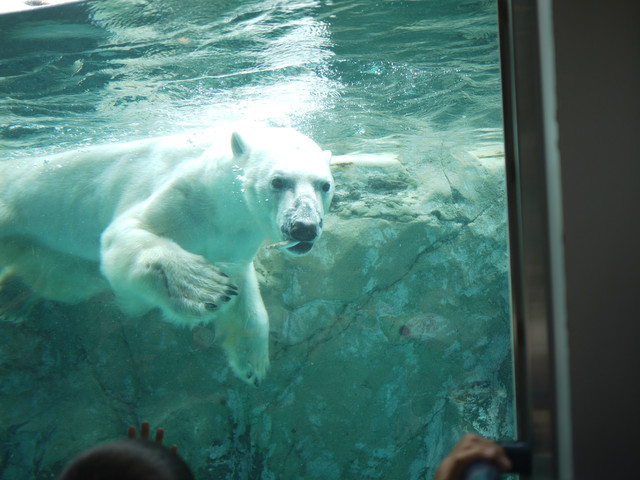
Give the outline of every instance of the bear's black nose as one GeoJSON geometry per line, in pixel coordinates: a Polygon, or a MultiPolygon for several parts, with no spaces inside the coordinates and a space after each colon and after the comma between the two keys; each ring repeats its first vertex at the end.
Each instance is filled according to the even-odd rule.
{"type": "Polygon", "coordinates": [[[318,235],[318,229],[317,224],[303,221],[297,221],[293,223],[290,232],[290,234],[293,240],[308,242],[314,240],[318,235]]]}

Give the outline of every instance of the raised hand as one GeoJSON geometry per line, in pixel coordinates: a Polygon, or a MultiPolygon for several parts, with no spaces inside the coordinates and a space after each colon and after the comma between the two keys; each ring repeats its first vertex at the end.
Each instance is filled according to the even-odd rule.
{"type": "MultiPolygon", "coordinates": [[[[150,423],[147,421],[143,421],[141,425],[140,436],[141,440],[150,441],[150,423]]],[[[154,442],[162,446],[164,438],[164,429],[160,427],[156,430],[155,438],[154,442]]],[[[128,439],[136,439],[137,435],[136,426],[129,426],[128,431],[128,439]]],[[[177,445],[172,445],[169,450],[173,453],[177,453],[177,445]]]]}

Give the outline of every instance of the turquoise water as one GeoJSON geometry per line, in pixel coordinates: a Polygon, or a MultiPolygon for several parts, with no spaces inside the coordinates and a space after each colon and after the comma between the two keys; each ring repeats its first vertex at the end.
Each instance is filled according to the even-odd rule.
{"type": "Polygon", "coordinates": [[[438,462],[465,430],[501,439],[514,437],[510,310],[496,6],[493,1],[302,1],[104,0],[0,16],[0,161],[24,163],[34,157],[91,145],[186,133],[204,144],[210,131],[234,121],[249,120],[299,129],[341,158],[376,159],[383,164],[335,165],[336,192],[321,241],[308,257],[291,260],[263,248],[255,262],[271,324],[271,366],[266,380],[258,389],[246,386],[232,375],[209,327],[181,329],[162,321],[154,312],[137,319],[124,316],[107,293],[77,305],[31,300],[27,292],[4,287],[0,302],[20,306],[21,322],[0,320],[0,479],[51,478],[69,458],[88,446],[124,435],[127,426],[146,419],[167,429],[167,442],[175,443],[200,478],[267,479],[431,478],[438,462]]]}

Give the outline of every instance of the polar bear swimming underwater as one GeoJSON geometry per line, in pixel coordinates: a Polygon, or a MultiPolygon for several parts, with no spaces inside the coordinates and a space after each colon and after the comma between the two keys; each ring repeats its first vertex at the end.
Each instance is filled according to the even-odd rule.
{"type": "Polygon", "coordinates": [[[268,369],[268,317],[259,290],[253,259],[264,240],[271,237],[273,247],[294,256],[308,253],[322,232],[323,218],[333,197],[334,183],[329,166],[331,152],[322,150],[313,140],[292,129],[255,127],[235,132],[198,156],[190,144],[162,139],[95,147],[55,155],[34,162],[0,161],[0,266],[4,266],[3,280],[16,275],[36,293],[52,300],[74,303],[111,288],[126,312],[140,314],[159,307],[168,321],[184,325],[212,322],[234,372],[247,383],[258,384],[268,369]]]}

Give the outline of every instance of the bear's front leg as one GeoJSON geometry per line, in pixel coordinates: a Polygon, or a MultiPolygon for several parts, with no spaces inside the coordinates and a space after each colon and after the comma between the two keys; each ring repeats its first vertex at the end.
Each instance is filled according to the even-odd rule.
{"type": "Polygon", "coordinates": [[[238,275],[242,295],[229,311],[219,316],[215,321],[216,335],[227,355],[229,363],[236,375],[242,380],[252,385],[258,385],[264,377],[269,366],[269,319],[260,293],[253,262],[246,267],[243,274],[238,275]]]}
{"type": "Polygon", "coordinates": [[[101,238],[101,270],[125,308],[134,312],[143,312],[155,307],[160,307],[168,319],[177,323],[190,325],[213,319],[212,313],[218,310],[238,294],[237,288],[226,274],[202,257],[186,251],[173,241],[156,235],[142,228],[136,219],[129,218],[116,221],[106,229],[101,238]]]}

